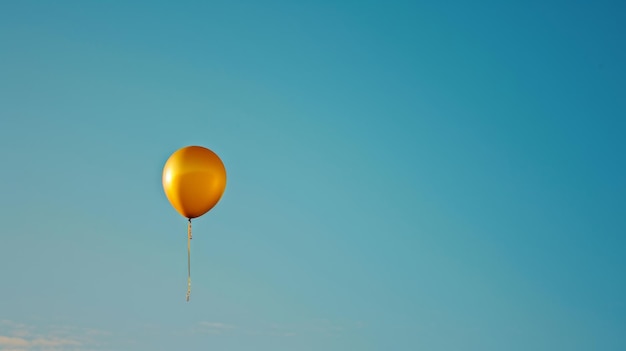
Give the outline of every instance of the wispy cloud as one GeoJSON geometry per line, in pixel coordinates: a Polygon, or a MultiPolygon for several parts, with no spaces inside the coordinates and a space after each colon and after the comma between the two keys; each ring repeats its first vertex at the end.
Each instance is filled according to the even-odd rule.
{"type": "Polygon", "coordinates": [[[20,337],[15,337],[1,336],[0,334],[0,345],[4,346],[25,348],[38,347],[56,347],[72,345],[75,346],[79,346],[82,344],[80,341],[72,339],[65,339],[53,337],[50,338],[40,337],[33,339],[28,339],[20,337]]]}
{"type": "Polygon", "coordinates": [[[28,347],[30,343],[26,340],[22,338],[2,336],[0,334],[0,345],[4,346],[13,347],[28,347]]]}
{"type": "Polygon", "coordinates": [[[360,321],[356,322],[336,323],[326,319],[316,319],[305,322],[281,324],[277,323],[271,323],[247,331],[247,334],[252,335],[258,335],[280,337],[290,337],[304,335],[333,336],[337,336],[343,333],[349,332],[364,328],[365,324],[360,321]]]}
{"type": "Polygon", "coordinates": [[[216,336],[235,335],[247,335],[252,336],[284,338],[302,336],[329,337],[337,337],[342,334],[354,332],[366,327],[365,323],[361,321],[352,321],[336,322],[326,319],[316,319],[312,320],[289,323],[277,323],[271,322],[242,325],[237,325],[215,321],[200,321],[179,329],[164,328],[163,326],[153,324],[144,326],[145,330],[151,334],[156,335],[162,335],[167,334],[175,336],[200,336],[204,335],[208,337],[216,336]]]}
{"type": "Polygon", "coordinates": [[[108,334],[106,332],[94,329],[55,325],[38,328],[34,326],[8,320],[0,320],[0,349],[4,350],[23,351],[80,351],[86,348],[92,349],[98,345],[94,338],[108,334]]]}
{"type": "Polygon", "coordinates": [[[212,322],[202,321],[201,323],[200,321],[195,329],[195,333],[214,334],[222,334],[229,331],[236,329],[234,325],[218,322],[212,322]]]}

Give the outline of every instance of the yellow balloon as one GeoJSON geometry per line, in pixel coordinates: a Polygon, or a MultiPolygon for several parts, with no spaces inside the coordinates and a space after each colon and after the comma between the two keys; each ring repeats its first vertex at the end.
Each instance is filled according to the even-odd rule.
{"type": "Polygon", "coordinates": [[[164,166],[162,180],[165,193],[172,206],[183,216],[189,219],[199,217],[213,208],[219,201],[225,189],[226,183],[226,170],[220,158],[212,151],[206,148],[198,146],[188,146],[178,150],[171,155],[164,166]]]}

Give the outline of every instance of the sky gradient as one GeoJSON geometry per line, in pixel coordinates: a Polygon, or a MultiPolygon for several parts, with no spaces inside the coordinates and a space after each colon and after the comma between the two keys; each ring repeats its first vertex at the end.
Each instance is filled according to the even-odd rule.
{"type": "Polygon", "coordinates": [[[291,2],[287,1],[108,1],[7,1],[0,3],[0,350],[210,350],[433,350],[626,350],[626,43],[626,1],[451,1],[424,2],[344,1],[291,2]],[[193,223],[191,302],[186,304],[186,222],[168,203],[161,186],[161,169],[171,153],[186,145],[203,145],[220,155],[228,172],[228,185],[220,204],[193,223]]]}

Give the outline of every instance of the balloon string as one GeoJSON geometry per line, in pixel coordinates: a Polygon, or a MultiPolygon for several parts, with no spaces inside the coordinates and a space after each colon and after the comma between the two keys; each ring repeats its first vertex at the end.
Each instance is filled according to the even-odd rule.
{"type": "Polygon", "coordinates": [[[190,217],[188,220],[188,246],[187,244],[188,252],[188,275],[187,288],[186,301],[188,302],[190,298],[191,288],[190,266],[190,242],[192,238],[191,219],[190,217]]]}

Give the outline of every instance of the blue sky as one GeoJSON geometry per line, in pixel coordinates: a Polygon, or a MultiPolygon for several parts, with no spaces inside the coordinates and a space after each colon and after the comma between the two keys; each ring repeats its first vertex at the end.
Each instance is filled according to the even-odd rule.
{"type": "Polygon", "coordinates": [[[626,158],[626,44],[626,5],[621,1],[341,2],[234,1],[208,2],[111,1],[104,3],[76,1],[5,1],[0,9],[0,350],[200,350],[626,350],[626,158]],[[220,204],[193,224],[191,302],[186,304],[186,223],[167,202],[161,186],[161,169],[172,151],[187,145],[205,145],[220,155],[228,172],[228,186],[220,204]]]}

